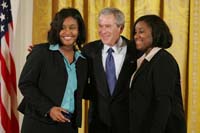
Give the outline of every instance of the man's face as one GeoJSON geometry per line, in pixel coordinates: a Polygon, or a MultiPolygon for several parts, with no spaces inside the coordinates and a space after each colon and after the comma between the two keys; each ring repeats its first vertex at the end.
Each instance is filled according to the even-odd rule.
{"type": "Polygon", "coordinates": [[[123,30],[123,27],[121,26],[117,26],[115,17],[113,17],[115,16],[111,14],[109,15],[100,15],[98,24],[99,28],[98,30],[101,41],[105,44],[110,45],[108,46],[113,46],[118,40],[123,30]]]}

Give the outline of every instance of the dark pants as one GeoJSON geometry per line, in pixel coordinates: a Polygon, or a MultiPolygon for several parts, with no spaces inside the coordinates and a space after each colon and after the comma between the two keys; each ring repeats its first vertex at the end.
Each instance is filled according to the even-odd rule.
{"type": "Polygon", "coordinates": [[[78,128],[72,127],[71,123],[56,123],[50,124],[42,122],[38,120],[37,120],[25,115],[23,121],[21,131],[21,133],[78,133],[78,128]]]}

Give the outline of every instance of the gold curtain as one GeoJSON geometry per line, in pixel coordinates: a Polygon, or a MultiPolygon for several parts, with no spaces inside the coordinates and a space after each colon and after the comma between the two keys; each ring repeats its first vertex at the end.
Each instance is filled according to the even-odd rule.
{"type": "MultiPolygon", "coordinates": [[[[200,131],[199,124],[200,126],[200,58],[200,23],[200,0],[44,0],[34,0],[33,15],[33,44],[40,43],[46,41],[47,36],[47,32],[51,21],[56,12],[62,8],[67,7],[74,7],[78,9],[81,13],[84,18],[86,24],[87,30],[87,42],[89,42],[98,39],[97,22],[98,14],[101,9],[105,7],[114,7],[118,8],[124,12],[126,20],[123,35],[130,39],[130,34],[133,23],[137,18],[143,15],[148,14],[154,14],[158,15],[164,19],[169,26],[173,35],[174,40],[172,47],[168,49],[174,56],[179,64],[181,75],[182,92],[183,98],[187,121],[187,133],[199,133],[200,131]]],[[[87,133],[87,114],[88,102],[84,101],[83,104],[84,108],[83,113],[82,128],[79,129],[79,133],[87,133]]]]}
{"type": "Polygon", "coordinates": [[[200,54],[200,30],[199,32],[200,28],[200,0],[191,0],[190,3],[190,10],[189,15],[190,13],[189,24],[189,28],[188,55],[189,55],[188,62],[188,76],[187,81],[188,85],[187,98],[188,96],[187,107],[187,116],[188,132],[195,133],[200,133],[200,101],[200,54]]]}

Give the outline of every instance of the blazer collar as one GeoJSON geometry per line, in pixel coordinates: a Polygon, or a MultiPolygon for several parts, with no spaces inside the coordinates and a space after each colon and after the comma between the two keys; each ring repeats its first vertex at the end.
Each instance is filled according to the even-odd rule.
{"type": "Polygon", "coordinates": [[[144,69],[145,71],[145,69],[148,65],[152,59],[152,58],[162,49],[158,47],[154,47],[148,54],[147,56],[145,53],[137,60],[137,69],[132,80],[135,80],[136,79],[139,74],[140,76],[140,72],[141,74],[144,69]]]}

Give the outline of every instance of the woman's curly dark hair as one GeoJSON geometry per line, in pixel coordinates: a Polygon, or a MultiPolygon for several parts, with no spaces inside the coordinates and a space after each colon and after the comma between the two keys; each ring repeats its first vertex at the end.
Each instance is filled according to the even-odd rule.
{"type": "Polygon", "coordinates": [[[84,22],[82,17],[80,13],[77,9],[73,8],[65,8],[61,9],[58,13],[57,12],[54,18],[51,23],[51,27],[49,31],[48,32],[48,36],[47,38],[49,43],[52,44],[57,44],[62,45],[61,41],[60,40],[59,34],[62,29],[63,21],[64,23],[65,18],[70,17],[75,18],[73,19],[77,20],[78,24],[78,28],[79,32],[78,37],[76,41],[77,44],[80,49],[81,45],[81,44],[85,43],[86,39],[86,31],[84,22]]]}
{"type": "MultiPolygon", "coordinates": [[[[132,37],[134,37],[135,31],[135,27],[138,22],[142,21],[146,23],[152,30],[153,44],[152,42],[153,47],[168,48],[172,45],[173,38],[168,26],[167,25],[159,16],[153,15],[145,15],[137,19],[133,26],[132,33],[132,37]]],[[[133,41],[135,40],[133,39],[132,39],[133,41]]]]}

